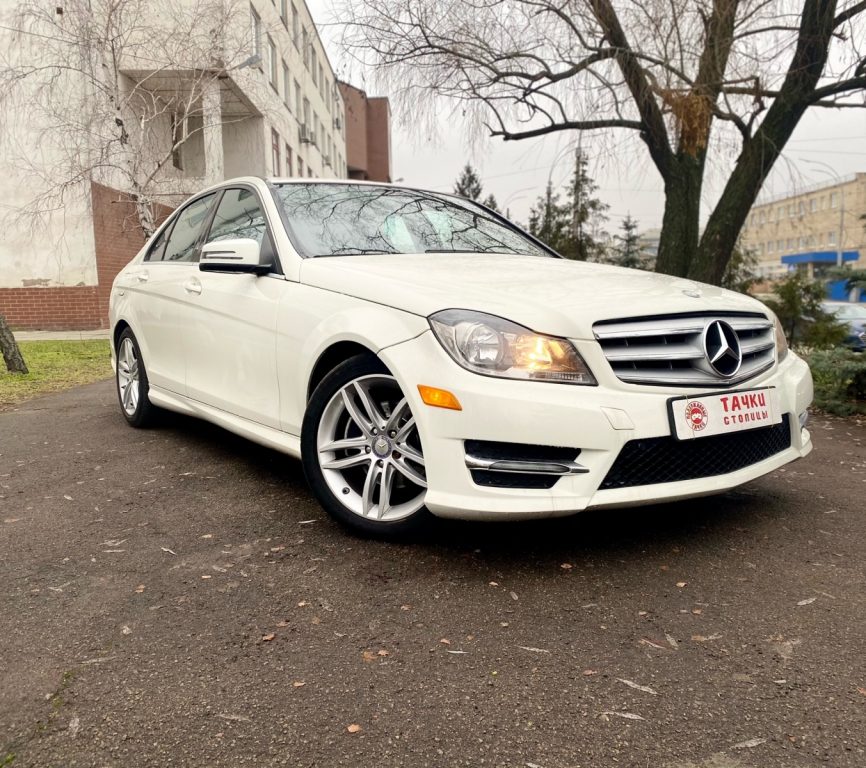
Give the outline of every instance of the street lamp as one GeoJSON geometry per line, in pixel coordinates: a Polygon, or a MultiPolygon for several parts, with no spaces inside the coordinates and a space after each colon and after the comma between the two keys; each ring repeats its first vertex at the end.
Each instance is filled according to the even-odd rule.
{"type": "Polygon", "coordinates": [[[839,193],[841,198],[839,224],[837,243],[837,254],[836,261],[837,267],[843,267],[843,238],[844,226],[845,204],[845,195],[840,175],[826,163],[819,161],[804,159],[803,162],[813,165],[818,165],[824,167],[819,169],[828,176],[836,181],[839,188],[839,193]]]}

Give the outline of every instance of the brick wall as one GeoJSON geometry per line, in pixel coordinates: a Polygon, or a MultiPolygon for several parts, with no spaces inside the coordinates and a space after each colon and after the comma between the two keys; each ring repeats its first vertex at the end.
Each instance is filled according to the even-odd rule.
{"type": "MultiPolygon", "coordinates": [[[[107,328],[109,295],[112,283],[117,273],[136,255],[145,241],[138,224],[134,205],[127,195],[94,182],[91,186],[93,223],[98,286],[0,288],[0,311],[14,330],[83,330],[107,328]]],[[[157,215],[159,222],[173,209],[158,205],[157,215]]]]}

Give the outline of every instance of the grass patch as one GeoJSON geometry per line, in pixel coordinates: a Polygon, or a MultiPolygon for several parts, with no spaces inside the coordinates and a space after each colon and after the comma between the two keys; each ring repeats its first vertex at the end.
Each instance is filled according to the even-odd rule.
{"type": "Polygon", "coordinates": [[[109,344],[108,340],[70,340],[66,341],[27,341],[18,343],[30,372],[25,375],[8,373],[0,355],[0,410],[37,396],[108,378],[112,375],[109,344]]]}

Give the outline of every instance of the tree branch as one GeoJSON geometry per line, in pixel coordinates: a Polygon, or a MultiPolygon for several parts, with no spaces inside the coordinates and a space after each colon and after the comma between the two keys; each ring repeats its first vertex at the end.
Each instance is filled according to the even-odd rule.
{"type": "Polygon", "coordinates": [[[608,128],[624,128],[636,130],[643,130],[643,123],[638,121],[619,119],[605,119],[601,120],[577,121],[567,121],[521,132],[513,132],[504,130],[491,131],[490,135],[502,137],[504,141],[525,139],[565,130],[596,130],[608,128]]]}

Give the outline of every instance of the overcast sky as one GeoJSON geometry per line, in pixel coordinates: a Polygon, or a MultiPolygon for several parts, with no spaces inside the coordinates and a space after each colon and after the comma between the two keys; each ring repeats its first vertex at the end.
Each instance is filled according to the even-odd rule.
{"type": "MultiPolygon", "coordinates": [[[[405,183],[443,191],[452,189],[456,178],[467,161],[477,168],[486,194],[494,193],[502,209],[509,208],[512,218],[525,223],[531,206],[550,179],[556,187],[567,181],[573,169],[573,150],[579,137],[576,132],[565,132],[513,143],[489,138],[471,140],[459,114],[445,106],[435,131],[419,133],[411,124],[411,115],[400,114],[395,108],[392,117],[392,179],[403,179],[405,183]]],[[[835,177],[866,170],[866,109],[813,109],[803,118],[762,190],[762,197],[830,181],[835,177]]],[[[660,177],[632,131],[620,131],[602,147],[584,134],[584,148],[590,160],[590,171],[599,186],[598,196],[610,206],[608,229],[613,230],[628,213],[638,220],[641,231],[661,225],[664,197],[660,177]]],[[[366,90],[370,96],[388,96],[369,86],[365,73],[349,62],[334,42],[335,35],[330,25],[332,0],[308,0],[308,5],[318,25],[338,77],[366,90]]],[[[709,172],[704,187],[704,219],[721,189],[729,163],[721,159],[716,170],[709,172]]]]}

